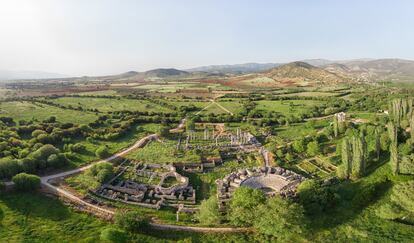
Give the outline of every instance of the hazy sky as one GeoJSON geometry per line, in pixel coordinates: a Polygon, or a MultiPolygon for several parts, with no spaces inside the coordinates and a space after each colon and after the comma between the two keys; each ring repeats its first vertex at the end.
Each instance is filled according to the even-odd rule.
{"type": "Polygon", "coordinates": [[[410,59],[414,59],[414,1],[392,0],[324,0],[247,1],[239,0],[151,0],[145,1],[111,0],[0,0],[0,70],[37,70],[74,75],[90,75],[119,73],[131,70],[144,71],[152,68],[165,67],[185,68],[213,64],[229,64],[251,62],[283,62],[311,58],[346,59],[367,57],[372,58],[394,57],[410,59]]]}

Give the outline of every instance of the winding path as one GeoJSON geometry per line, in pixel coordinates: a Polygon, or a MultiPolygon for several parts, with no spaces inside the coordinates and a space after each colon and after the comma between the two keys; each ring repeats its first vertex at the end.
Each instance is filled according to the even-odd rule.
{"type": "MultiPolygon", "coordinates": [[[[82,172],[90,168],[95,164],[105,162],[110,162],[113,160],[123,156],[136,149],[143,147],[150,141],[158,139],[158,134],[151,134],[141,139],[131,146],[124,150],[115,154],[110,157],[79,168],[55,174],[41,177],[42,188],[56,195],[64,198],[79,206],[88,208],[93,214],[112,216],[116,213],[114,210],[106,208],[90,203],[75,195],[71,192],[57,186],[53,185],[50,181],[57,178],[62,178],[82,172]]],[[[242,232],[250,231],[252,229],[246,228],[241,228],[223,227],[219,228],[201,227],[186,226],[163,224],[151,222],[150,227],[157,230],[180,231],[210,233],[219,233],[242,232]]],[[[170,130],[170,132],[176,132],[185,126],[185,119],[182,119],[179,125],[175,128],[170,130]]],[[[6,185],[13,185],[13,182],[7,182],[6,185]]]]}

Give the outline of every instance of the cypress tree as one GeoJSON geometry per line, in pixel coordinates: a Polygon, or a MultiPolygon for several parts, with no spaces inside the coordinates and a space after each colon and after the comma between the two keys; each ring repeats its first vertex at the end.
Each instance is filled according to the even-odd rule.
{"type": "Polygon", "coordinates": [[[342,162],[343,164],[346,177],[347,178],[349,178],[351,172],[352,162],[352,154],[350,142],[348,138],[344,138],[342,142],[342,162]]]}
{"type": "Polygon", "coordinates": [[[378,162],[379,160],[381,149],[381,145],[380,140],[381,128],[378,126],[376,126],[374,130],[375,142],[375,148],[376,158],[378,162]]]}
{"type": "Polygon", "coordinates": [[[353,151],[352,160],[352,177],[357,178],[361,177],[363,173],[364,165],[364,154],[362,141],[360,136],[354,136],[352,139],[352,153],[353,151]]]}
{"type": "Polygon", "coordinates": [[[333,124],[334,136],[337,137],[339,132],[339,128],[338,119],[336,115],[334,115],[333,118],[333,124]]]}
{"type": "Polygon", "coordinates": [[[390,122],[387,125],[387,130],[388,130],[391,142],[390,147],[390,162],[394,173],[397,174],[399,173],[399,167],[398,148],[398,139],[397,128],[394,123],[390,122]]]}
{"type": "Polygon", "coordinates": [[[410,126],[411,132],[410,130],[411,139],[414,139],[414,114],[412,111],[411,116],[410,122],[410,126]]]}

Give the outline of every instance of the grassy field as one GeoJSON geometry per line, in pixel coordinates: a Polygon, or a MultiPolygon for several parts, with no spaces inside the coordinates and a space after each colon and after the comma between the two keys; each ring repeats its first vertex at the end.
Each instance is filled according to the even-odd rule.
{"type": "Polygon", "coordinates": [[[7,116],[12,117],[15,121],[24,120],[28,121],[33,119],[41,121],[51,116],[55,116],[59,122],[67,122],[81,124],[86,124],[95,121],[97,118],[97,114],[90,112],[85,112],[63,109],[52,106],[37,103],[35,104],[24,101],[15,101],[11,102],[0,102],[0,116],[7,116]]]}
{"type": "MultiPolygon", "coordinates": [[[[101,242],[100,237],[101,231],[109,227],[116,227],[108,222],[83,213],[78,213],[64,205],[59,200],[47,197],[39,193],[9,193],[0,195],[0,208],[4,211],[5,215],[0,227],[0,242],[60,242],[64,243],[81,242],[101,242]]],[[[176,242],[180,240],[184,240],[184,242],[216,242],[220,241],[229,242],[252,242],[254,235],[238,234],[204,234],[176,232],[148,230],[147,232],[137,233],[127,233],[127,242],[146,242],[150,243],[159,242],[176,242]]],[[[170,212],[168,217],[175,218],[175,213],[170,212]]],[[[138,209],[138,211],[144,212],[149,209],[138,209]]]]}
{"type": "Polygon", "coordinates": [[[169,93],[173,93],[177,91],[178,90],[184,89],[189,90],[193,89],[198,90],[207,90],[210,88],[216,90],[224,90],[228,89],[228,88],[219,84],[211,84],[195,82],[164,82],[166,83],[162,83],[148,84],[140,85],[133,87],[136,89],[142,89],[153,92],[169,93]]]}
{"type": "Polygon", "coordinates": [[[104,96],[108,95],[111,96],[118,95],[118,92],[115,90],[102,90],[98,91],[84,92],[76,93],[77,95],[86,96],[99,96],[106,95],[104,96]]]}
{"type": "Polygon", "coordinates": [[[286,94],[282,94],[279,96],[287,96],[287,97],[291,96],[308,97],[326,97],[333,96],[337,95],[337,93],[329,92],[319,92],[315,91],[317,92],[302,92],[286,94]]]}
{"type": "Polygon", "coordinates": [[[259,85],[274,84],[275,82],[276,81],[268,77],[255,77],[255,78],[244,80],[242,82],[243,84],[254,85],[259,85]]]}
{"type": "Polygon", "coordinates": [[[269,100],[259,100],[261,101],[256,101],[257,104],[256,109],[268,111],[272,111],[281,113],[286,114],[299,114],[306,111],[308,109],[313,106],[317,106],[323,104],[323,102],[322,101],[310,100],[293,100],[283,101],[277,100],[273,101],[269,100]]]}
{"type": "Polygon", "coordinates": [[[82,98],[76,97],[64,97],[60,98],[51,100],[52,102],[60,104],[67,106],[77,107],[81,106],[85,109],[97,109],[104,112],[124,110],[136,111],[161,112],[172,112],[167,108],[154,103],[144,100],[129,99],[121,98],[117,99],[101,98],[94,98],[86,97],[82,98]]]}
{"type": "Polygon", "coordinates": [[[84,140],[77,142],[86,146],[86,151],[81,153],[75,153],[76,159],[71,159],[70,161],[72,166],[76,167],[81,166],[90,162],[93,161],[99,160],[95,153],[96,149],[103,145],[107,146],[111,154],[114,154],[122,150],[122,149],[130,146],[141,138],[148,134],[152,134],[157,132],[159,125],[155,124],[139,124],[133,128],[133,130],[123,137],[112,141],[103,141],[97,140],[90,142],[84,140]],[[141,128],[140,132],[137,132],[137,128],[141,128]]]}
{"type": "Polygon", "coordinates": [[[299,137],[303,137],[309,135],[315,134],[317,133],[319,129],[321,129],[329,124],[330,120],[331,119],[323,119],[325,120],[320,120],[316,121],[297,124],[292,124],[288,126],[282,126],[275,128],[276,135],[285,139],[289,140],[293,140],[299,137]]]}
{"type": "Polygon", "coordinates": [[[152,142],[148,144],[144,147],[136,150],[126,156],[128,158],[136,160],[141,162],[152,163],[170,163],[174,162],[191,163],[199,163],[201,159],[199,155],[196,154],[194,150],[184,151],[177,151],[176,147],[178,140],[163,139],[162,142],[156,141],[152,142]]]}

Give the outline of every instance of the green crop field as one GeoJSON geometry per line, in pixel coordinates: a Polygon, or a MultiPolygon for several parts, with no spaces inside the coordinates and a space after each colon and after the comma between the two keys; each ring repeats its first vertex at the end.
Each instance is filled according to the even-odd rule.
{"type": "Polygon", "coordinates": [[[167,112],[172,111],[167,108],[151,102],[145,100],[129,99],[122,98],[118,99],[110,98],[102,98],[80,97],[64,97],[60,98],[51,100],[52,102],[60,104],[67,106],[77,107],[81,107],[85,109],[97,109],[104,112],[113,111],[127,110],[134,111],[140,111],[167,112]]]}
{"type": "Polygon", "coordinates": [[[261,101],[256,101],[257,104],[256,109],[268,111],[272,111],[277,112],[284,114],[299,114],[306,111],[309,107],[322,105],[323,103],[322,101],[310,100],[291,100],[281,101],[277,100],[273,101],[265,100],[259,100],[261,101]]]}
{"type": "Polygon", "coordinates": [[[333,96],[337,95],[337,93],[327,92],[320,92],[314,91],[316,92],[300,92],[296,93],[282,94],[279,96],[285,96],[289,97],[290,96],[307,97],[326,97],[333,96]]]}
{"type": "Polygon", "coordinates": [[[99,90],[101,91],[96,91],[84,92],[76,93],[77,95],[86,96],[111,96],[118,95],[118,92],[115,90],[99,90]]]}
{"type": "Polygon", "coordinates": [[[28,121],[33,119],[41,121],[46,119],[51,116],[55,116],[59,122],[67,122],[80,124],[84,124],[92,122],[96,120],[98,116],[94,113],[90,112],[84,112],[65,109],[58,108],[56,107],[38,103],[35,104],[24,101],[15,101],[11,102],[0,102],[0,116],[5,116],[12,117],[15,121],[24,120],[28,121]]]}
{"type": "Polygon", "coordinates": [[[178,141],[174,140],[164,139],[165,140],[151,142],[144,147],[145,148],[138,149],[131,153],[125,157],[136,160],[141,162],[154,163],[160,163],[162,164],[175,162],[184,163],[200,163],[201,157],[192,150],[186,151],[177,151],[176,146],[178,141]]]}

